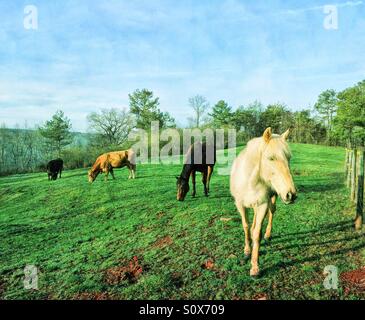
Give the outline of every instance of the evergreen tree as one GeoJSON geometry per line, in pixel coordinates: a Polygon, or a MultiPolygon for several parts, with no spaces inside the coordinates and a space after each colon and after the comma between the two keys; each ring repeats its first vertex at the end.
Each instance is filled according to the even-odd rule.
{"type": "Polygon", "coordinates": [[[60,158],[62,151],[64,147],[72,143],[73,135],[70,130],[72,128],[70,120],[64,115],[64,112],[59,110],[53,116],[51,120],[47,121],[45,125],[39,128],[40,133],[46,140],[47,144],[51,150],[56,152],[60,158]]]}
{"type": "Polygon", "coordinates": [[[214,128],[226,128],[233,125],[233,115],[232,108],[228,106],[228,105],[224,100],[220,100],[213,108],[211,113],[209,115],[212,119],[212,124],[214,128]]]}

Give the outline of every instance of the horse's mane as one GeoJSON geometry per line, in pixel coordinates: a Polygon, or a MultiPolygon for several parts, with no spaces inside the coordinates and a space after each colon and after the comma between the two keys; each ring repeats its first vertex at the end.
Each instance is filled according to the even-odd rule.
{"type": "Polygon", "coordinates": [[[98,158],[97,159],[93,165],[91,169],[91,172],[95,173],[96,172],[100,170],[101,166],[101,162],[100,157],[98,158]]]}
{"type": "MultiPolygon", "coordinates": [[[[258,138],[255,138],[249,141],[246,147],[246,152],[247,152],[251,154],[255,154],[259,157],[261,157],[262,152],[265,147],[265,143],[262,136],[258,138]]],[[[286,141],[282,140],[280,135],[274,134],[272,136],[272,140],[274,140],[276,144],[277,147],[281,147],[278,150],[282,151],[284,156],[289,160],[291,156],[291,152],[288,144],[286,141]]]]}
{"type": "Polygon", "coordinates": [[[277,139],[280,141],[280,145],[284,154],[287,159],[290,159],[292,155],[288,143],[283,139],[281,139],[281,136],[273,133],[272,138],[277,139]]]}

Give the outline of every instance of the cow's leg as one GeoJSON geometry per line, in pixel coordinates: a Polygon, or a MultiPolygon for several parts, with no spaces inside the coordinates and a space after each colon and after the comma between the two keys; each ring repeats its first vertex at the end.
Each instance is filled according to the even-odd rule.
{"type": "Polygon", "coordinates": [[[208,197],[209,193],[208,195],[207,182],[207,171],[205,171],[202,173],[203,177],[202,175],[202,180],[204,187],[204,192],[206,197],[208,197]]]}
{"type": "Polygon", "coordinates": [[[273,220],[273,216],[276,210],[276,202],[277,198],[278,197],[274,196],[271,198],[271,202],[269,203],[268,216],[268,224],[266,230],[265,237],[264,235],[265,240],[270,240],[271,238],[272,226],[273,220]]]}
{"type": "Polygon", "coordinates": [[[244,254],[246,257],[250,256],[251,252],[250,239],[249,225],[248,222],[247,209],[244,207],[242,205],[240,201],[236,201],[236,206],[241,215],[242,219],[242,223],[245,237],[245,243],[244,254]]]}
{"type": "Polygon", "coordinates": [[[252,234],[253,245],[252,249],[251,266],[250,275],[254,277],[259,275],[259,250],[260,246],[261,230],[263,221],[267,213],[269,204],[265,202],[265,204],[258,206],[254,208],[255,212],[256,219],[252,234]]]}
{"type": "Polygon", "coordinates": [[[109,170],[107,169],[104,170],[105,176],[104,180],[105,178],[105,181],[108,181],[109,170]]]}
{"type": "Polygon", "coordinates": [[[210,191],[210,181],[213,173],[214,167],[212,166],[208,166],[207,181],[207,185],[208,195],[210,191]]]}
{"type": "Polygon", "coordinates": [[[195,197],[196,195],[196,171],[193,170],[191,173],[192,183],[193,189],[192,196],[195,197]]]}
{"type": "Polygon", "coordinates": [[[62,167],[59,172],[59,178],[61,178],[62,172],[62,167]]]}

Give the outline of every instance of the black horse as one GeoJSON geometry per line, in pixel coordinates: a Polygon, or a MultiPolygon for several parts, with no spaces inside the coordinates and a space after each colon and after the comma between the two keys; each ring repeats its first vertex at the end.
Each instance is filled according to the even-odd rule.
{"type": "Polygon", "coordinates": [[[185,161],[181,175],[177,179],[177,201],[184,201],[186,195],[189,191],[189,180],[190,176],[192,177],[193,191],[192,196],[195,197],[196,193],[196,172],[202,172],[202,180],[204,187],[205,196],[209,196],[209,190],[210,182],[213,171],[216,161],[216,148],[215,144],[211,145],[204,143],[198,142],[192,145],[191,145],[187,153],[185,161]]]}
{"type": "Polygon", "coordinates": [[[47,164],[47,168],[48,180],[57,180],[58,175],[59,173],[59,178],[61,178],[61,176],[63,168],[63,160],[61,159],[54,159],[56,160],[52,160],[47,164]]]}

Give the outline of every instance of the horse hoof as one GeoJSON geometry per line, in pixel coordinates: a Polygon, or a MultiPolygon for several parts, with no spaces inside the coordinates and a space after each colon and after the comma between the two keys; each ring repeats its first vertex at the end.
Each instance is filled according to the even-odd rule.
{"type": "Polygon", "coordinates": [[[250,275],[251,279],[256,280],[258,280],[260,277],[260,275],[258,274],[254,275],[250,275]]]}
{"type": "Polygon", "coordinates": [[[251,269],[250,274],[251,278],[256,279],[258,279],[260,275],[260,273],[259,269],[258,269],[254,268],[256,269],[251,269]]]}
{"type": "Polygon", "coordinates": [[[245,262],[249,261],[251,257],[251,255],[249,254],[245,254],[243,260],[245,262]]]}
{"type": "Polygon", "coordinates": [[[270,245],[272,238],[270,237],[268,238],[264,238],[264,244],[266,245],[270,245]]]}

